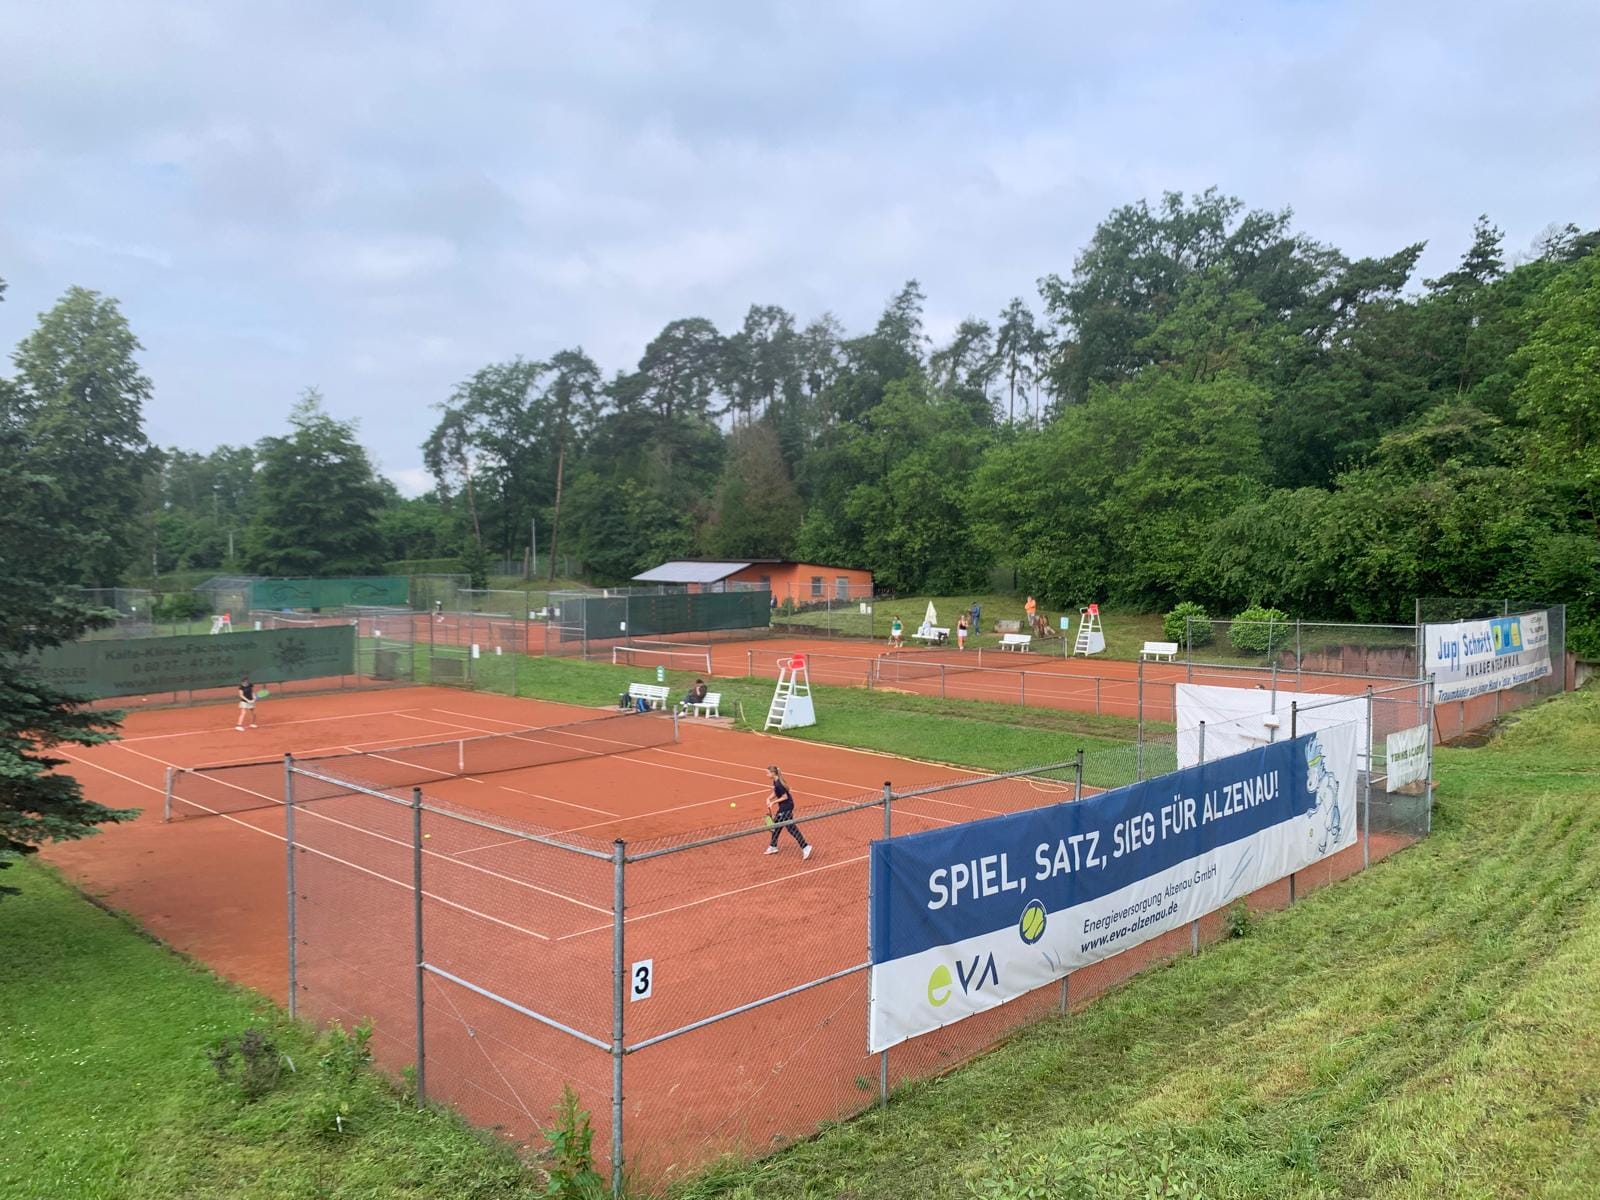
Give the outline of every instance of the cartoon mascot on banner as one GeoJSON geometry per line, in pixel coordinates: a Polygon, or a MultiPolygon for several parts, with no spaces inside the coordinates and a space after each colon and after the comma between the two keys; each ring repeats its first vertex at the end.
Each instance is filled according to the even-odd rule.
{"type": "Polygon", "coordinates": [[[1309,821],[1308,837],[1316,842],[1317,854],[1325,854],[1329,845],[1338,845],[1342,839],[1343,821],[1340,804],[1338,779],[1329,771],[1320,742],[1320,738],[1313,736],[1306,745],[1307,786],[1314,798],[1314,803],[1306,814],[1309,821]]]}

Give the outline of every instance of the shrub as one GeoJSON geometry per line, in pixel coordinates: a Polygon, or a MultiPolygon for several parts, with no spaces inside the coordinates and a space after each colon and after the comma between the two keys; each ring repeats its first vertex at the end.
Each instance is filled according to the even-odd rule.
{"type": "Polygon", "coordinates": [[[1229,640],[1236,650],[1248,653],[1271,653],[1273,649],[1292,640],[1292,619],[1281,610],[1252,605],[1233,618],[1229,631],[1229,640]]]}
{"type": "Polygon", "coordinates": [[[205,599],[193,592],[173,592],[163,594],[157,598],[153,606],[153,618],[157,621],[176,621],[187,620],[207,615],[212,607],[205,599]]]}
{"type": "Polygon", "coordinates": [[[569,1200],[597,1200],[609,1191],[595,1168],[592,1153],[593,1132],[588,1111],[579,1107],[577,1096],[570,1085],[565,1085],[552,1127],[546,1131],[546,1146],[541,1157],[547,1180],[546,1196],[569,1200]]]}
{"type": "Polygon", "coordinates": [[[1213,625],[1203,606],[1193,601],[1183,601],[1163,617],[1163,633],[1166,640],[1177,643],[1181,647],[1187,645],[1197,647],[1209,644],[1213,641],[1213,625]]]}
{"type": "Polygon", "coordinates": [[[250,1028],[238,1037],[224,1039],[213,1048],[208,1057],[221,1080],[234,1082],[247,1100],[254,1100],[270,1092],[279,1083],[282,1068],[280,1052],[270,1035],[265,1030],[250,1028]]]}
{"type": "Polygon", "coordinates": [[[1242,897],[1225,911],[1224,917],[1229,938],[1242,938],[1250,935],[1255,923],[1255,918],[1246,901],[1242,897]]]}

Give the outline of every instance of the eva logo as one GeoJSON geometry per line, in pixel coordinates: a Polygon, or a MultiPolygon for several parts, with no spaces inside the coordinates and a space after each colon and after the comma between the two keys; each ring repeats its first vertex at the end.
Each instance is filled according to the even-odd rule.
{"type": "Polygon", "coordinates": [[[999,987],[998,968],[992,951],[986,958],[976,956],[969,961],[956,963],[954,978],[949,967],[943,964],[936,966],[930,975],[927,987],[927,1000],[932,1007],[940,1007],[949,1001],[954,990],[958,985],[963,994],[980,991],[988,984],[999,987]]]}

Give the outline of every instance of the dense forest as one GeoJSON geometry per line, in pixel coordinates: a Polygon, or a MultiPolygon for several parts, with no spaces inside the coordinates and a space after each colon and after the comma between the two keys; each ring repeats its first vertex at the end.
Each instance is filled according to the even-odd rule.
{"type": "Polygon", "coordinates": [[[535,519],[542,546],[571,556],[594,581],[618,581],[669,556],[788,556],[873,568],[883,589],[940,593],[983,589],[998,566],[1054,607],[1092,599],[1153,609],[1192,599],[1227,612],[1260,601],[1306,617],[1409,620],[1414,596],[1505,596],[1570,604],[1573,644],[1600,653],[1600,232],[1555,226],[1514,263],[1490,220],[1480,218],[1456,267],[1434,279],[1413,279],[1422,244],[1359,260],[1295,231],[1290,213],[1257,211],[1214,191],[1126,205],[1107,216],[1068,273],[1043,276],[1034,303],[1017,297],[991,321],[971,316],[940,346],[924,333],[924,295],[915,280],[891,297],[872,330],[852,335],[827,313],[805,322],[779,306],[752,305],[736,331],[694,316],[668,322],[633,367],[610,376],[579,348],[485,365],[445,398],[422,451],[436,487],[408,500],[374,472],[352,426],[332,418],[308,392],[283,436],[203,454],[146,445],[139,412],[152,387],[133,361],[137,344],[113,301],[74,288],[14,353],[15,377],[0,381],[0,423],[33,439],[63,478],[90,480],[99,535],[76,571],[85,583],[117,582],[129,568],[225,567],[275,574],[363,571],[390,560],[456,557],[480,574],[491,558],[520,558],[535,519]]]}

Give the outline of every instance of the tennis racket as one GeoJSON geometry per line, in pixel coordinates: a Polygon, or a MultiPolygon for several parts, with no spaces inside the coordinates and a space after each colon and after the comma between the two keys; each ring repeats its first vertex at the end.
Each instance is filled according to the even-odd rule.
{"type": "Polygon", "coordinates": [[[271,694],[268,688],[263,687],[255,690],[255,696],[258,700],[268,698],[271,694]]]}

